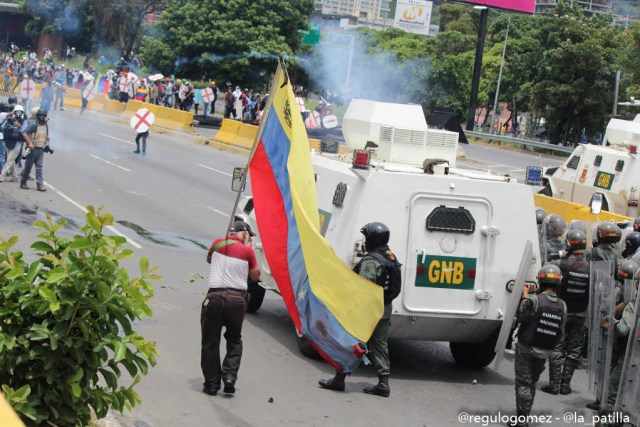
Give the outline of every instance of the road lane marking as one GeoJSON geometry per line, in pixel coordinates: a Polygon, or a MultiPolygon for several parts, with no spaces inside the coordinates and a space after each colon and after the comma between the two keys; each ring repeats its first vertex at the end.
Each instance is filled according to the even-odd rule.
{"type": "Polygon", "coordinates": [[[113,163],[109,161],[98,156],[96,156],[92,154],[87,154],[90,156],[94,158],[102,161],[110,165],[121,169],[128,172],[131,172],[131,170],[113,163]]]}
{"type": "Polygon", "coordinates": [[[226,217],[229,217],[230,215],[211,206],[209,206],[203,203],[197,202],[194,203],[197,205],[198,205],[202,206],[219,214],[226,217]]]}
{"type": "Polygon", "coordinates": [[[106,134],[97,132],[99,135],[103,136],[116,140],[132,145],[136,145],[133,142],[119,138],[106,134]]]}
{"type": "MultiPolygon", "coordinates": [[[[50,184],[45,181],[44,184],[49,188],[56,193],[61,197],[69,202],[81,210],[86,213],[88,212],[86,208],[79,203],[75,201],[65,194],[50,184]]],[[[137,249],[141,249],[143,247],[132,239],[128,237],[112,226],[104,226],[114,234],[126,238],[127,242],[137,249]]]]}
{"type": "Polygon", "coordinates": [[[198,163],[197,166],[199,166],[224,175],[231,177],[232,175],[232,174],[209,167],[198,163]]]}

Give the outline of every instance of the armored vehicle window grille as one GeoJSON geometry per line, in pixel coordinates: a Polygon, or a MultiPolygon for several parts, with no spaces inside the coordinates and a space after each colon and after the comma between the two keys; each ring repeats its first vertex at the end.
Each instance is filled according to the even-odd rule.
{"type": "Polygon", "coordinates": [[[596,166],[600,166],[602,161],[602,157],[601,155],[597,155],[594,160],[594,165],[596,166]]]}
{"type": "Polygon", "coordinates": [[[577,169],[580,161],[580,155],[576,155],[572,157],[567,164],[567,168],[573,169],[577,169]]]}
{"type": "Polygon", "coordinates": [[[443,206],[438,206],[428,216],[426,220],[426,226],[428,231],[438,231],[456,233],[472,234],[475,230],[475,221],[471,213],[466,209],[464,207],[454,208],[443,206]]]}
{"type": "Polygon", "coordinates": [[[624,160],[618,160],[616,163],[615,171],[622,171],[624,166],[624,160]]]}
{"type": "Polygon", "coordinates": [[[340,182],[336,187],[336,189],[334,193],[332,204],[337,207],[342,207],[346,196],[347,189],[347,185],[346,183],[340,182]]]}

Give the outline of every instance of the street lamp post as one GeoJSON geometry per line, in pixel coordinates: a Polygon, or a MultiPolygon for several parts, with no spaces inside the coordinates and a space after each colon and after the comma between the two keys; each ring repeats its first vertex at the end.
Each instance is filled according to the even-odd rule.
{"type": "Polygon", "coordinates": [[[474,9],[480,10],[480,20],[476,48],[475,59],[472,82],[471,93],[467,116],[466,130],[474,130],[475,113],[479,88],[485,37],[486,33],[488,10],[487,6],[475,6],[474,9]]]}
{"type": "Polygon", "coordinates": [[[510,25],[510,17],[508,22],[502,54],[501,64],[500,66],[498,79],[494,101],[492,118],[490,124],[490,133],[494,133],[493,125],[495,121],[495,116],[496,116],[501,80],[505,58],[507,45],[509,29],[510,25]]]}

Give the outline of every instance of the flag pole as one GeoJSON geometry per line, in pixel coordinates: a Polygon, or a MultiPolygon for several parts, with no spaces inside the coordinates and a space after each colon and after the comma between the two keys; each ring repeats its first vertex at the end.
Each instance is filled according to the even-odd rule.
{"type": "Polygon", "coordinates": [[[261,120],[246,164],[243,171],[240,189],[238,192],[230,217],[229,224],[227,228],[226,236],[229,237],[229,230],[233,224],[238,206],[245,187],[250,164],[254,156],[265,126],[271,107],[281,72],[284,73],[285,79],[283,86],[287,84],[289,79],[284,61],[285,53],[283,50],[279,55],[278,62],[278,67],[270,85],[270,90],[267,102],[263,111],[263,115],[261,120]]]}

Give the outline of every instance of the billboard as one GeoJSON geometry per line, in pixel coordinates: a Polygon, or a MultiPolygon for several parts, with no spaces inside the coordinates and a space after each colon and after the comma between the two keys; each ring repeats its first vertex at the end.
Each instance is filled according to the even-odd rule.
{"type": "Polygon", "coordinates": [[[396,8],[396,13],[394,23],[394,27],[413,33],[428,35],[432,11],[432,1],[412,0],[398,0],[396,8]]]}
{"type": "Polygon", "coordinates": [[[497,8],[506,10],[513,11],[528,13],[533,14],[535,10],[535,0],[461,0],[462,2],[467,3],[479,5],[483,5],[492,8],[497,8]]]}

